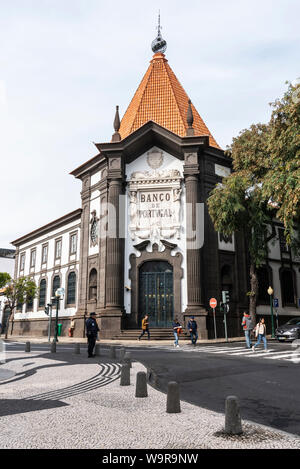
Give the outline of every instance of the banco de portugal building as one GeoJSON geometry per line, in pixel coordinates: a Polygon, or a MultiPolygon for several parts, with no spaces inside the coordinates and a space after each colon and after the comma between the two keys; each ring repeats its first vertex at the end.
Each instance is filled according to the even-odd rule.
{"type": "MultiPolygon", "coordinates": [[[[208,301],[214,296],[220,303],[222,289],[230,292],[230,309],[227,319],[229,337],[241,334],[241,313],[247,306],[248,277],[247,272],[247,252],[242,234],[236,232],[230,239],[215,231],[208,213],[206,202],[212,189],[231,173],[231,162],[212,135],[172,70],[164,54],[166,46],[159,32],[152,44],[154,54],[146,72],[122,119],[117,108],[114,123],[114,132],[110,142],[96,144],[97,154],[70,173],[82,181],[82,204],[80,208],[14,241],[16,252],[15,277],[30,275],[39,287],[39,295],[31,304],[19,305],[15,315],[14,335],[48,335],[48,318],[44,311],[58,287],[65,288],[65,297],[60,303],[59,318],[64,336],[68,333],[71,318],[75,319],[74,337],[83,337],[85,318],[92,312],[96,312],[102,338],[118,338],[130,335],[129,331],[140,327],[142,316],[149,313],[151,329],[161,336],[176,316],[183,325],[192,314],[198,322],[199,338],[212,338],[214,334],[213,316],[208,301]]],[[[296,286],[299,281],[299,264],[289,255],[285,255],[279,241],[264,269],[262,277],[266,287],[272,283],[281,306],[291,308],[287,313],[296,314],[296,286]],[[294,290],[285,295],[281,293],[283,275],[287,284],[291,278],[294,290]]],[[[224,336],[223,317],[217,310],[217,336],[224,336]]],[[[261,303],[267,314],[268,296],[261,303]]]]}

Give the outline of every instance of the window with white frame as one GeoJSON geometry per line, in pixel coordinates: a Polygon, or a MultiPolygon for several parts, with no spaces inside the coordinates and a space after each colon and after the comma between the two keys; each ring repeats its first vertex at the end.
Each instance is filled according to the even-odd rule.
{"type": "Polygon", "coordinates": [[[55,246],[55,259],[59,259],[61,258],[62,246],[62,239],[58,239],[57,241],[56,239],[55,246]]]}
{"type": "Polygon", "coordinates": [[[47,262],[48,252],[48,245],[43,245],[42,248],[42,264],[45,264],[47,262]]]}
{"type": "Polygon", "coordinates": [[[23,253],[22,255],[21,253],[20,262],[20,271],[23,271],[25,267],[25,253],[23,253]]]}
{"type": "Polygon", "coordinates": [[[30,262],[30,266],[31,268],[35,267],[36,259],[36,249],[35,249],[31,251],[30,262]]]}
{"type": "Polygon", "coordinates": [[[77,250],[77,233],[74,233],[70,235],[70,254],[76,254],[77,250]]]}

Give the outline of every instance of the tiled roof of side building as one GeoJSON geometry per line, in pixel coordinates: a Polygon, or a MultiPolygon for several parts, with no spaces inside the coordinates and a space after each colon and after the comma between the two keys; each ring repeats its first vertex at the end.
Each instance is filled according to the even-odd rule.
{"type": "MultiPolygon", "coordinates": [[[[119,132],[122,140],[146,123],[151,120],[182,137],[186,136],[188,125],[186,115],[187,117],[188,104],[189,98],[169,65],[165,55],[161,53],[155,53],[150,63],[150,65],[124,115],[122,119],[119,132]]],[[[194,134],[200,136],[209,136],[210,145],[216,148],[220,148],[194,106],[192,104],[194,134]]]]}

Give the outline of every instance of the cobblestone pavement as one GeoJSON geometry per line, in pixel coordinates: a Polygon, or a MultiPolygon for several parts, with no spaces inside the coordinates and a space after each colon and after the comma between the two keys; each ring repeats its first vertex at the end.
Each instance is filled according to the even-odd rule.
{"type": "Polygon", "coordinates": [[[242,436],[228,437],[223,434],[224,415],[203,409],[185,402],[181,403],[181,414],[166,414],[166,395],[148,386],[149,398],[135,398],[135,378],[137,371],[145,370],[141,363],[134,363],[131,372],[131,386],[120,387],[119,380],[120,366],[117,360],[109,360],[105,357],[98,357],[88,360],[83,354],[76,355],[71,351],[52,354],[46,352],[8,352],[6,361],[0,368],[14,371],[15,375],[9,379],[0,381],[0,448],[86,448],[93,449],[102,448],[117,449],[142,448],[149,449],[256,448],[289,448],[300,449],[300,439],[295,436],[247,422],[243,422],[245,432],[242,436]]]}

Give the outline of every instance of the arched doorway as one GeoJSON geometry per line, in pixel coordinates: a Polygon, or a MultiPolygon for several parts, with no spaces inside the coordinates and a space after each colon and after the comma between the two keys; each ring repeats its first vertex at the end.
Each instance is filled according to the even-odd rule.
{"type": "Polygon", "coordinates": [[[166,261],[156,260],[144,262],[139,269],[139,324],[141,323],[141,319],[145,314],[149,314],[149,319],[150,327],[169,327],[174,317],[174,303],[173,280],[173,267],[166,261]]]}

